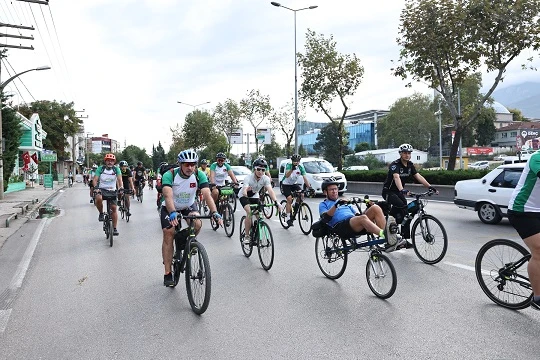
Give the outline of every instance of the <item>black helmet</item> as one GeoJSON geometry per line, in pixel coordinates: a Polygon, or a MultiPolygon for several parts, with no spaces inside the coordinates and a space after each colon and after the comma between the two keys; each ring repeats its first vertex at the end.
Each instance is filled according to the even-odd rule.
{"type": "Polygon", "coordinates": [[[205,159],[203,159],[199,162],[202,166],[204,164],[208,164],[207,160],[205,159]]]}
{"type": "Polygon", "coordinates": [[[140,162],[139,160],[137,163],[137,166],[141,166],[142,164],[141,160],[140,162]]]}
{"type": "Polygon", "coordinates": [[[167,162],[162,162],[159,164],[159,168],[160,167],[164,165],[167,165],[167,162]]]}
{"type": "Polygon", "coordinates": [[[226,159],[226,155],[224,153],[220,152],[218,154],[217,152],[216,158],[218,159],[222,158],[220,159],[226,159]]]}
{"type": "Polygon", "coordinates": [[[321,187],[322,191],[326,190],[328,186],[333,185],[337,185],[339,189],[339,187],[340,183],[338,182],[337,181],[334,177],[330,177],[330,178],[325,179],[322,183],[321,187]]]}
{"type": "Polygon", "coordinates": [[[294,162],[299,162],[301,158],[302,157],[298,154],[295,154],[291,156],[291,161],[294,162]]]}
{"type": "Polygon", "coordinates": [[[262,168],[266,168],[267,167],[267,163],[265,159],[262,159],[260,158],[253,161],[253,165],[252,163],[253,168],[258,167],[262,168]]]}

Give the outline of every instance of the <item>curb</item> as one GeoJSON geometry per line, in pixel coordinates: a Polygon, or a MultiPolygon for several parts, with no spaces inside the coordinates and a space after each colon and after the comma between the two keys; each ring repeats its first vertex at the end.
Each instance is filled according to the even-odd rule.
{"type": "Polygon", "coordinates": [[[47,202],[52,198],[57,195],[59,191],[65,188],[67,186],[62,186],[64,187],[59,188],[52,193],[41,201],[37,203],[32,210],[27,213],[26,219],[25,223],[28,219],[35,219],[40,208],[47,202]]]}

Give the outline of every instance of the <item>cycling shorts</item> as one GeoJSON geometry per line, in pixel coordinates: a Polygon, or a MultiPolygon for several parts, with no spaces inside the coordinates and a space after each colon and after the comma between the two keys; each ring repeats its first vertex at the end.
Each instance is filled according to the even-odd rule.
{"type": "Polygon", "coordinates": [[[534,235],[540,233],[540,213],[526,212],[516,212],[508,209],[508,218],[510,223],[516,230],[522,239],[525,239],[534,235]]]}
{"type": "MultiPolygon", "coordinates": [[[[161,206],[160,216],[162,229],[168,228],[170,226],[170,222],[167,218],[168,214],[169,214],[165,206],[161,206]]],[[[189,208],[181,210],[176,211],[184,216],[190,215],[188,214],[195,212],[199,215],[198,211],[198,207],[195,201],[189,208]]]]}
{"type": "Polygon", "coordinates": [[[299,184],[287,185],[282,183],[283,193],[283,194],[285,197],[294,196],[293,192],[301,190],[301,186],[299,184]]]}
{"type": "Polygon", "coordinates": [[[259,198],[252,198],[246,197],[242,197],[238,200],[240,200],[240,204],[244,207],[249,204],[258,204],[259,202],[259,198]]]}
{"type": "Polygon", "coordinates": [[[344,239],[353,238],[357,236],[366,234],[367,232],[365,229],[358,233],[353,230],[350,224],[352,217],[350,218],[342,221],[334,225],[333,229],[332,227],[332,232],[336,233],[339,236],[344,239]]]}

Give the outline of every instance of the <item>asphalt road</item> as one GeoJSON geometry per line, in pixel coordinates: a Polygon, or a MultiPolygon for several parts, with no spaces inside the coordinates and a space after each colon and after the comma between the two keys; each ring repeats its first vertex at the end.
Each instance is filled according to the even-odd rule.
{"type": "MultiPolygon", "coordinates": [[[[53,200],[62,210],[60,216],[47,220],[33,220],[26,225],[17,250],[4,246],[0,255],[0,359],[112,359],[203,358],[229,359],[268,358],[310,359],[379,357],[385,359],[495,359],[535,358],[540,350],[538,343],[540,313],[530,309],[510,311],[492,304],[479,287],[473,271],[476,253],[483,243],[497,237],[517,238],[517,234],[505,219],[500,225],[490,226],[481,223],[474,212],[459,209],[451,203],[431,201],[426,210],[440,219],[448,232],[450,243],[447,255],[439,264],[432,266],[422,263],[410,249],[389,254],[398,272],[398,285],[395,294],[389,300],[380,300],[371,293],[365,279],[366,253],[352,253],[344,276],[335,281],[325,278],[316,264],[313,238],[302,234],[298,225],[288,230],[282,229],[277,218],[271,220],[276,252],[274,266],[269,272],[263,271],[255,252],[250,259],[243,257],[238,238],[238,224],[242,211],[236,211],[236,229],[233,238],[227,238],[222,228],[214,232],[206,221],[199,238],[208,251],[212,273],[212,297],[207,312],[201,316],[195,315],[189,306],[183,281],[174,289],[162,287],[163,269],[161,255],[161,230],[154,205],[155,191],[145,190],[145,203],[132,202],[133,217],[129,223],[120,220],[119,235],[111,249],[97,220],[97,211],[88,202],[88,188],[76,184],[53,200]],[[36,245],[27,271],[23,271],[25,255],[33,240],[36,245]],[[41,237],[32,236],[41,229],[41,237]]],[[[307,200],[315,213],[321,198],[307,200]]]]}

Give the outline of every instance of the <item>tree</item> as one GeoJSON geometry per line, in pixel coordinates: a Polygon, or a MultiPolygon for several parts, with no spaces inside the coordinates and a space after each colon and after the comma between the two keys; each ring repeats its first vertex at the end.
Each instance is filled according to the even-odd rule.
{"type": "Polygon", "coordinates": [[[303,80],[300,91],[300,98],[318,111],[322,111],[332,123],[338,124],[337,141],[337,168],[342,169],[342,160],[346,143],[343,138],[346,132],[343,125],[344,119],[349,109],[346,102],[346,98],[353,95],[361,82],[364,73],[364,69],[361,65],[355,54],[349,55],[340,54],[336,49],[336,43],[331,35],[328,39],[308,29],[306,36],[305,55],[298,54],[298,62],[302,69],[303,80]],[[337,97],[344,109],[340,116],[336,117],[331,115],[331,104],[337,97]]]}
{"type": "Polygon", "coordinates": [[[214,111],[214,118],[215,124],[219,130],[224,132],[226,134],[228,141],[228,145],[226,153],[229,157],[231,146],[232,148],[231,141],[232,134],[236,131],[241,127],[241,116],[242,114],[239,106],[235,100],[227,99],[223,104],[219,102],[214,111]]]}
{"type": "Polygon", "coordinates": [[[262,153],[263,153],[270,166],[271,163],[275,169],[277,166],[276,162],[277,158],[283,156],[283,150],[280,145],[276,142],[275,137],[275,135],[272,135],[271,143],[269,144],[264,145],[262,153]]]}
{"type": "Polygon", "coordinates": [[[159,140],[157,148],[153,146],[152,155],[152,163],[153,169],[157,169],[158,168],[160,163],[162,162],[166,162],[167,158],[163,147],[162,146],[160,141],[159,140]]]}
{"type": "Polygon", "coordinates": [[[477,118],[485,102],[491,95],[502,79],[508,65],[526,49],[538,50],[540,46],[540,26],[538,26],[538,17],[540,13],[540,0],[519,1],[515,0],[502,1],[482,0],[406,0],[406,4],[400,18],[398,45],[402,46],[398,64],[393,70],[394,74],[405,79],[409,76],[414,80],[424,82],[441,94],[448,108],[454,124],[455,136],[451,148],[448,170],[454,170],[458,146],[463,133],[477,118]],[[488,72],[495,72],[496,76],[488,91],[474,104],[472,112],[466,117],[458,112],[457,103],[457,92],[466,77],[478,71],[481,66],[486,66],[488,72]]]}
{"type": "Polygon", "coordinates": [[[366,151],[368,150],[372,150],[372,147],[370,143],[366,142],[362,142],[355,145],[354,151],[355,153],[360,152],[366,151]]]}
{"type": "Polygon", "coordinates": [[[245,117],[252,126],[254,130],[255,136],[255,152],[258,153],[259,149],[257,135],[257,130],[262,123],[268,118],[272,111],[272,108],[270,104],[270,99],[268,95],[261,95],[259,90],[252,90],[248,92],[247,97],[240,101],[240,106],[243,117],[245,117]]]}
{"type": "Polygon", "coordinates": [[[176,163],[179,152],[187,148],[184,139],[183,134],[181,130],[177,124],[175,128],[170,128],[172,135],[172,143],[167,154],[167,161],[170,165],[176,163]]]}
{"type": "Polygon", "coordinates": [[[430,145],[432,139],[438,139],[438,124],[435,119],[432,100],[426,95],[416,93],[410,96],[398,99],[391,107],[388,115],[379,120],[377,126],[379,148],[391,148],[399,146],[402,143],[409,143],[416,149],[426,150],[430,145]]]}
{"type": "MultiPolygon", "coordinates": [[[[217,153],[221,152],[225,153],[229,147],[229,142],[225,135],[221,134],[217,134],[219,135],[215,136],[211,144],[210,144],[199,153],[199,159],[206,158],[210,164],[215,161],[215,157],[217,153]]],[[[230,153],[228,157],[230,158],[230,153]]]]}
{"type": "Polygon", "coordinates": [[[489,107],[490,108],[483,108],[479,114],[477,119],[477,123],[474,135],[476,142],[479,146],[487,146],[491,144],[491,142],[495,140],[496,130],[494,123],[496,119],[496,114],[493,108],[489,107]]]}
{"type": "Polygon", "coordinates": [[[117,162],[123,160],[127,161],[131,165],[136,165],[138,161],[142,161],[144,168],[149,168],[153,167],[153,163],[151,158],[149,157],[144,148],[140,148],[134,145],[128,145],[117,157],[117,162]]]}
{"type": "Polygon", "coordinates": [[[182,130],[185,146],[198,150],[199,150],[209,145],[214,141],[216,134],[214,127],[215,124],[212,115],[206,111],[202,111],[197,109],[187,114],[182,130]]]}
{"type": "Polygon", "coordinates": [[[516,122],[529,122],[530,120],[523,115],[521,111],[522,110],[516,109],[508,108],[508,110],[513,116],[513,121],[516,122]]]}
{"type": "Polygon", "coordinates": [[[341,162],[341,154],[339,151],[340,148],[347,147],[348,143],[348,132],[341,136],[342,141],[345,141],[345,144],[341,144],[335,140],[340,132],[339,123],[333,122],[321,129],[320,133],[317,135],[316,142],[312,148],[317,151],[322,153],[325,159],[334,165],[341,162]]]}
{"type": "MultiPolygon", "coordinates": [[[[289,158],[292,154],[291,145],[295,136],[296,127],[295,127],[294,104],[294,99],[291,99],[287,104],[283,106],[278,110],[273,110],[269,117],[269,121],[273,129],[276,129],[282,133],[285,137],[286,144],[285,145],[285,149],[286,157],[289,158]]],[[[298,107],[299,117],[300,118],[304,117],[304,113],[305,107],[301,102],[298,107]]]]}
{"type": "MultiPolygon", "coordinates": [[[[3,173],[3,190],[6,191],[8,186],[9,180],[15,167],[18,155],[21,136],[22,138],[23,131],[21,127],[21,121],[15,110],[10,106],[11,102],[1,110],[2,114],[2,136],[5,140],[5,148],[2,155],[3,165],[2,171],[3,173]]],[[[2,99],[2,104],[6,104],[8,97],[1,91],[0,95],[2,99]]]]}

